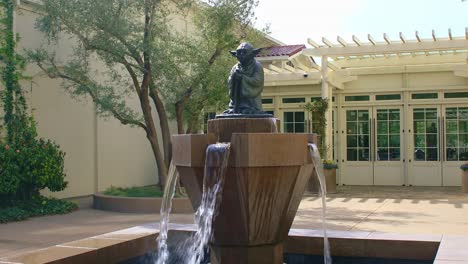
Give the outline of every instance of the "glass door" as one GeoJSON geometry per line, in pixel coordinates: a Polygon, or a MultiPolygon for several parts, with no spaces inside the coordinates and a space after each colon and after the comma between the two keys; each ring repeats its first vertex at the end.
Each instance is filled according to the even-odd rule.
{"type": "Polygon", "coordinates": [[[410,135],[410,150],[408,164],[409,182],[411,185],[422,186],[442,186],[442,167],[440,153],[442,137],[440,133],[442,124],[441,109],[437,106],[413,106],[411,110],[410,118],[411,128],[409,131],[410,135]]]}
{"type": "Polygon", "coordinates": [[[370,153],[371,139],[371,113],[370,108],[352,108],[345,110],[345,117],[342,134],[344,135],[345,148],[344,149],[342,164],[342,183],[350,185],[373,185],[373,170],[370,153]]]}
{"type": "Polygon", "coordinates": [[[373,152],[374,180],[374,185],[404,185],[404,170],[401,147],[403,138],[402,135],[403,131],[402,127],[401,108],[377,108],[374,110],[373,125],[373,139],[374,137],[373,152]]]}
{"type": "Polygon", "coordinates": [[[468,161],[468,107],[464,106],[446,106],[443,108],[442,125],[442,129],[445,135],[442,142],[442,182],[443,186],[460,186],[460,166],[463,162],[468,161]]]}
{"type": "Polygon", "coordinates": [[[352,185],[404,185],[404,169],[401,149],[403,137],[401,108],[395,107],[368,107],[364,108],[345,109],[345,122],[343,131],[345,146],[345,153],[343,153],[342,168],[343,166],[342,183],[352,185]]]}

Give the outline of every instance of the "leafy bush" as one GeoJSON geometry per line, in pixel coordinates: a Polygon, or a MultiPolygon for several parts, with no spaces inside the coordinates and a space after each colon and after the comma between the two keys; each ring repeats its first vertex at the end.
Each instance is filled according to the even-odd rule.
{"type": "Polygon", "coordinates": [[[103,194],[115,196],[132,197],[162,197],[163,195],[163,190],[162,192],[158,186],[151,185],[153,186],[136,187],[126,188],[116,187],[112,186],[105,190],[103,194]]]}
{"type": "Polygon", "coordinates": [[[68,213],[77,209],[78,208],[76,204],[72,202],[65,200],[60,200],[52,198],[47,198],[39,196],[31,200],[15,200],[3,201],[0,204],[0,223],[4,223],[13,221],[17,221],[26,219],[30,217],[37,216],[59,214],[63,214],[68,213]]]}
{"type": "Polygon", "coordinates": [[[59,146],[49,140],[37,139],[33,139],[24,140],[19,139],[12,143],[0,143],[0,197],[10,197],[14,199],[24,200],[31,199],[39,196],[39,191],[46,188],[52,191],[61,191],[68,185],[64,178],[64,158],[65,154],[60,150],[59,146]]]}

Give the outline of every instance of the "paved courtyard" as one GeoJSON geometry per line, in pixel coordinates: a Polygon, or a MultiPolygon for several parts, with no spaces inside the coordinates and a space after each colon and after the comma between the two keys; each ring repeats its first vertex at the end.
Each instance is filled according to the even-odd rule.
{"type": "MultiPolygon", "coordinates": [[[[468,196],[461,194],[458,188],[385,187],[345,187],[339,187],[339,193],[328,195],[327,200],[328,211],[327,218],[328,230],[373,231],[410,234],[445,234],[468,235],[468,196]]],[[[159,220],[159,214],[131,214],[108,212],[83,208],[71,214],[33,218],[26,221],[4,224],[0,224],[0,257],[12,256],[23,252],[80,239],[159,220]]],[[[321,200],[315,195],[305,195],[293,224],[293,228],[302,228],[321,229],[321,200]]],[[[193,223],[192,215],[177,214],[171,216],[171,223],[193,223]]]]}

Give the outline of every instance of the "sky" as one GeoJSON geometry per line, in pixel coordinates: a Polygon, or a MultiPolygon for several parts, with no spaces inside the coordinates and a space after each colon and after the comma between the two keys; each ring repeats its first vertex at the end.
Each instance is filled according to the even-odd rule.
{"type": "Polygon", "coordinates": [[[336,44],[337,36],[341,36],[348,42],[352,42],[352,34],[356,35],[362,42],[367,42],[367,34],[371,34],[376,41],[383,41],[383,33],[387,33],[392,40],[399,40],[399,32],[402,32],[406,39],[415,39],[415,33],[416,29],[422,38],[431,38],[432,29],[435,29],[436,36],[448,38],[448,28],[451,28],[453,36],[465,36],[465,27],[468,27],[468,0],[339,0],[259,0],[259,4],[256,10],[257,22],[257,27],[261,28],[268,24],[271,36],[287,44],[307,44],[308,37],[322,45],[321,38],[325,37],[336,44]]]}

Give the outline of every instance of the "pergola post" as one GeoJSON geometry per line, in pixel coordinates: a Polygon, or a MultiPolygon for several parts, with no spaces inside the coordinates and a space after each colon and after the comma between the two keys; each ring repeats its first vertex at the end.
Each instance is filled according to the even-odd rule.
{"type": "Polygon", "coordinates": [[[326,122],[325,131],[325,140],[324,144],[326,149],[327,149],[326,153],[327,153],[326,157],[321,158],[328,159],[332,159],[333,148],[332,141],[333,130],[332,127],[332,105],[331,107],[332,99],[332,90],[328,83],[328,56],[322,56],[321,65],[321,73],[322,79],[321,94],[322,98],[328,100],[328,107],[327,111],[325,115],[326,122]]]}

